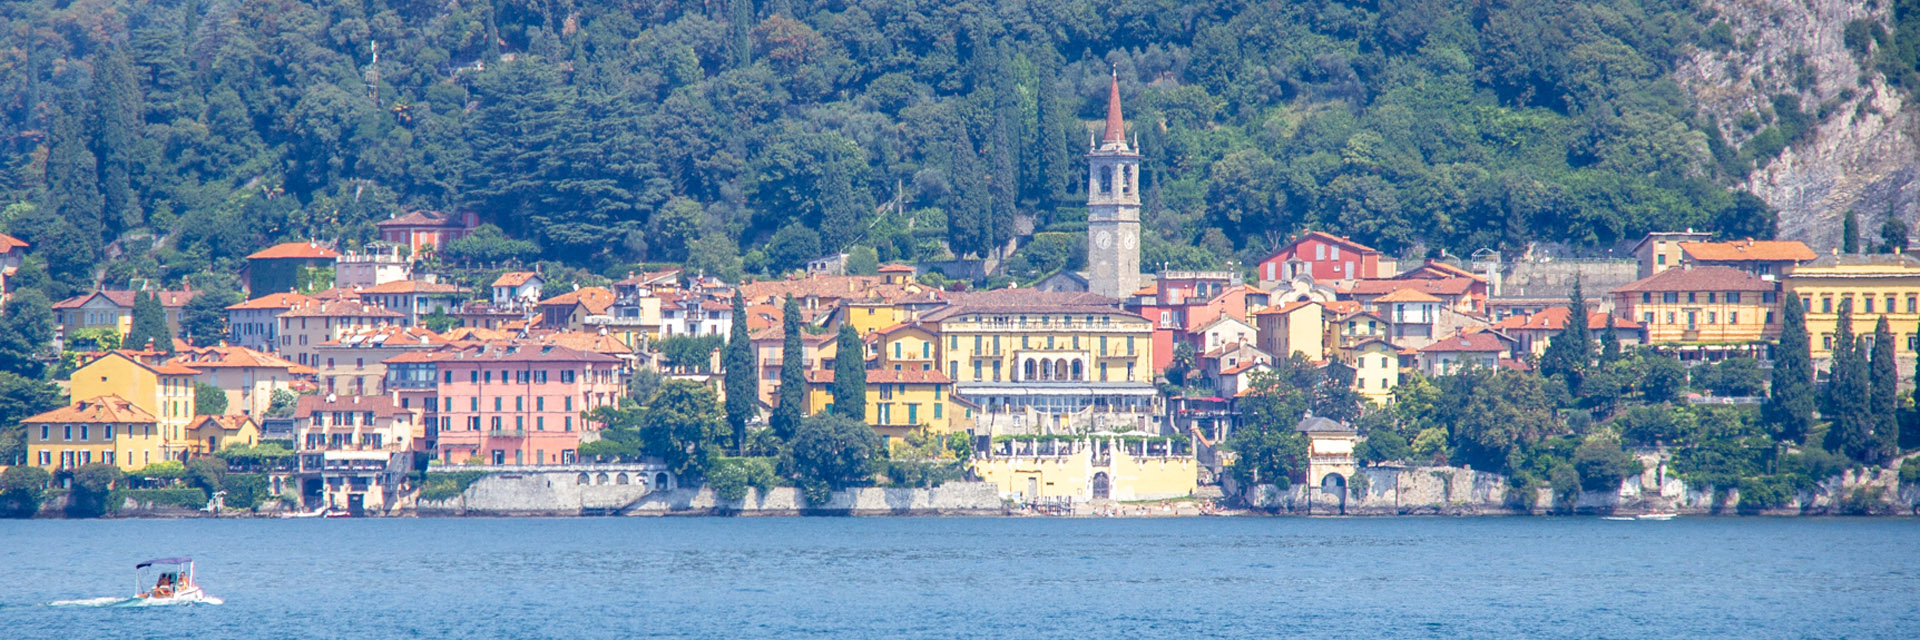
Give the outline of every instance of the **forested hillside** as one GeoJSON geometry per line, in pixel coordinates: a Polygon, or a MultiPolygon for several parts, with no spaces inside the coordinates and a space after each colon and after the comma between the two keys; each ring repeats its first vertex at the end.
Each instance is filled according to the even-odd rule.
{"type": "MultiPolygon", "coordinates": [[[[474,258],[546,258],[613,274],[641,262],[686,262],[715,273],[779,272],[829,250],[871,245],[885,261],[985,253],[1009,238],[1024,215],[1041,231],[1077,232],[1086,123],[1103,113],[1109,73],[1118,74],[1130,128],[1146,152],[1147,265],[1210,266],[1256,257],[1299,229],[1325,228],[1397,253],[1424,247],[1460,253],[1542,239],[1598,247],[1657,228],[1708,228],[1729,236],[1769,236],[1774,214],[1735,185],[1782,147],[1772,135],[1732,145],[1668,75],[1684,54],[1724,36],[1725,26],[1687,0],[1118,1],[786,0],[30,0],[0,5],[1,229],[34,243],[55,295],[91,284],[100,265],[110,283],[223,269],[270,241],[314,236],[354,245],[373,238],[372,223],[404,208],[469,209],[534,247],[499,242],[470,252],[474,258]]],[[[1758,126],[1792,125],[1801,111],[1777,105],[1758,126]]],[[[1896,26],[1874,33],[1897,51],[1911,31],[1896,26]]]]}

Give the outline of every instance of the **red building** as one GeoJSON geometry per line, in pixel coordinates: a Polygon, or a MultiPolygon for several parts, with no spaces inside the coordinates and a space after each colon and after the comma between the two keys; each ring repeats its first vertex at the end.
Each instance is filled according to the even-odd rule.
{"type": "Polygon", "coordinates": [[[1272,289],[1269,283],[1285,282],[1303,274],[1309,275],[1318,281],[1354,280],[1380,277],[1380,253],[1376,250],[1342,237],[1315,231],[1304,235],[1270,255],[1258,264],[1258,279],[1264,288],[1272,289]]]}
{"type": "Polygon", "coordinates": [[[453,241],[469,235],[479,224],[476,213],[466,212],[451,215],[430,211],[414,211],[376,224],[383,241],[407,247],[413,256],[428,253],[453,241]]]}
{"type": "Polygon", "coordinates": [[[400,397],[403,408],[418,408],[423,412],[424,436],[442,462],[458,465],[477,455],[487,464],[545,465],[573,463],[583,434],[600,427],[586,422],[582,415],[598,407],[616,404],[624,389],[622,361],[611,356],[554,345],[494,345],[398,355],[385,361],[388,387],[400,397]]]}

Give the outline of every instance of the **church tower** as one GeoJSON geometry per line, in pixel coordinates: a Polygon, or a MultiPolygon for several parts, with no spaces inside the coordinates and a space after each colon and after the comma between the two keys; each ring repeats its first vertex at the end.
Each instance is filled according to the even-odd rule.
{"type": "Polygon", "coordinates": [[[1140,239],[1139,154],[1126,140],[1116,73],[1110,86],[1109,103],[1104,134],[1087,156],[1089,165],[1087,258],[1090,291],[1107,297],[1124,298],[1138,289],[1140,280],[1140,239]]]}

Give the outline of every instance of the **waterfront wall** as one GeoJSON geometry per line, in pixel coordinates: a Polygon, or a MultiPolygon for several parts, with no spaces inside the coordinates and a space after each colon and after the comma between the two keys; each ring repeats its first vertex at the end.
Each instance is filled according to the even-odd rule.
{"type": "MultiPolygon", "coordinates": [[[[414,511],[421,516],[717,515],[791,515],[817,513],[839,513],[857,515],[999,515],[1006,510],[993,485],[986,483],[950,483],[936,488],[859,488],[836,492],[828,505],[807,505],[796,488],[776,487],[764,494],[751,488],[744,499],[733,501],[720,500],[711,489],[676,488],[671,481],[666,489],[657,489],[651,475],[645,483],[631,478],[628,484],[599,483],[601,470],[560,469],[492,474],[474,481],[461,495],[446,500],[418,501],[414,511]],[[578,477],[587,472],[589,480],[583,484],[578,477]]],[[[603,470],[616,475],[618,470],[603,470]]]]}

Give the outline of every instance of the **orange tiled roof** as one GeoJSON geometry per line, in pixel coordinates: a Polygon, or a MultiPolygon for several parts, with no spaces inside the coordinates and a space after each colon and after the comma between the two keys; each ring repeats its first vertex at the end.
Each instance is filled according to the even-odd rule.
{"type": "Polygon", "coordinates": [[[14,237],[0,232],[0,253],[6,253],[16,249],[23,249],[29,246],[29,244],[14,237]]]}
{"type": "Polygon", "coordinates": [[[1495,333],[1484,331],[1476,331],[1443,338],[1418,350],[1423,353],[1446,352],[1503,352],[1509,349],[1507,342],[1495,333]]]}
{"type": "Polygon", "coordinates": [[[1715,265],[1673,267],[1654,275],[1616,288],[1613,293],[1715,291],[1772,291],[1776,288],[1774,284],[1745,271],[1731,267],[1715,265]]]}
{"type": "Polygon", "coordinates": [[[247,256],[247,260],[278,259],[337,259],[340,254],[329,248],[322,247],[312,242],[287,242],[254,253],[247,256]]]}
{"type": "Polygon", "coordinates": [[[405,315],[379,306],[361,302],[356,299],[340,299],[331,301],[316,300],[305,303],[284,313],[281,317],[364,317],[401,319],[405,315]]]}
{"type": "Polygon", "coordinates": [[[614,295],[610,290],[600,287],[583,287],[576,290],[563,293],[539,302],[537,306],[570,306],[576,304],[585,306],[589,313],[595,315],[604,314],[616,299],[614,295]]]}
{"type": "Polygon", "coordinates": [[[290,309],[314,299],[301,294],[289,292],[267,294],[250,300],[226,307],[229,310],[285,309],[290,309]]]}
{"type": "MultiPolygon", "coordinates": [[[[1508,330],[1539,330],[1558,331],[1565,328],[1570,311],[1565,307],[1552,307],[1537,313],[1525,316],[1516,315],[1507,317],[1492,325],[1495,329],[1508,330]]],[[[1596,312],[1589,312],[1588,329],[1605,330],[1608,322],[1608,314],[1596,312]]],[[[1615,317],[1613,320],[1615,329],[1638,329],[1642,326],[1636,321],[1626,318],[1615,317]]]]}
{"type": "Polygon", "coordinates": [[[237,414],[229,415],[203,415],[197,416],[188,424],[187,429],[192,432],[209,426],[225,431],[239,431],[249,424],[255,423],[250,416],[237,414]]]}
{"type": "Polygon", "coordinates": [[[1728,242],[1682,242],[1677,245],[1687,257],[1695,261],[1710,262],[1767,261],[1803,261],[1815,259],[1818,255],[1801,241],[1757,241],[1748,239],[1728,242]]]}
{"type": "Polygon", "coordinates": [[[1374,302],[1404,303],[1435,303],[1442,302],[1442,298],[1411,288],[1402,288],[1373,299],[1374,302]]]}
{"type": "Polygon", "coordinates": [[[153,415],[141,409],[130,401],[115,395],[106,395],[83,400],[25,419],[24,423],[153,423],[157,420],[153,415]]]}
{"type": "MultiPolygon", "coordinates": [[[[899,370],[885,369],[867,369],[866,374],[868,384],[880,383],[891,384],[951,384],[951,379],[942,372],[935,369],[903,369],[899,370]]],[[[808,370],[806,376],[809,383],[830,384],[834,381],[834,371],[830,369],[808,370]]]]}
{"type": "Polygon", "coordinates": [[[1413,279],[1403,280],[1381,279],[1360,280],[1353,283],[1345,293],[1359,296],[1387,294],[1402,289],[1413,289],[1436,296],[1457,296],[1467,294],[1476,282],[1474,278],[1460,277],[1436,279],[1413,279]]]}
{"type": "Polygon", "coordinates": [[[240,368],[262,368],[285,369],[292,374],[298,375],[316,373],[313,369],[273,355],[241,346],[210,346],[206,347],[191,347],[178,351],[170,362],[195,369],[240,368]]]}
{"type": "Polygon", "coordinates": [[[504,273],[492,283],[491,287],[519,287],[538,275],[538,273],[529,271],[515,271],[504,273]]]}
{"type": "Polygon", "coordinates": [[[383,283],[359,290],[363,294],[395,294],[418,293],[468,293],[468,289],[459,285],[412,280],[400,280],[383,283]]]}

